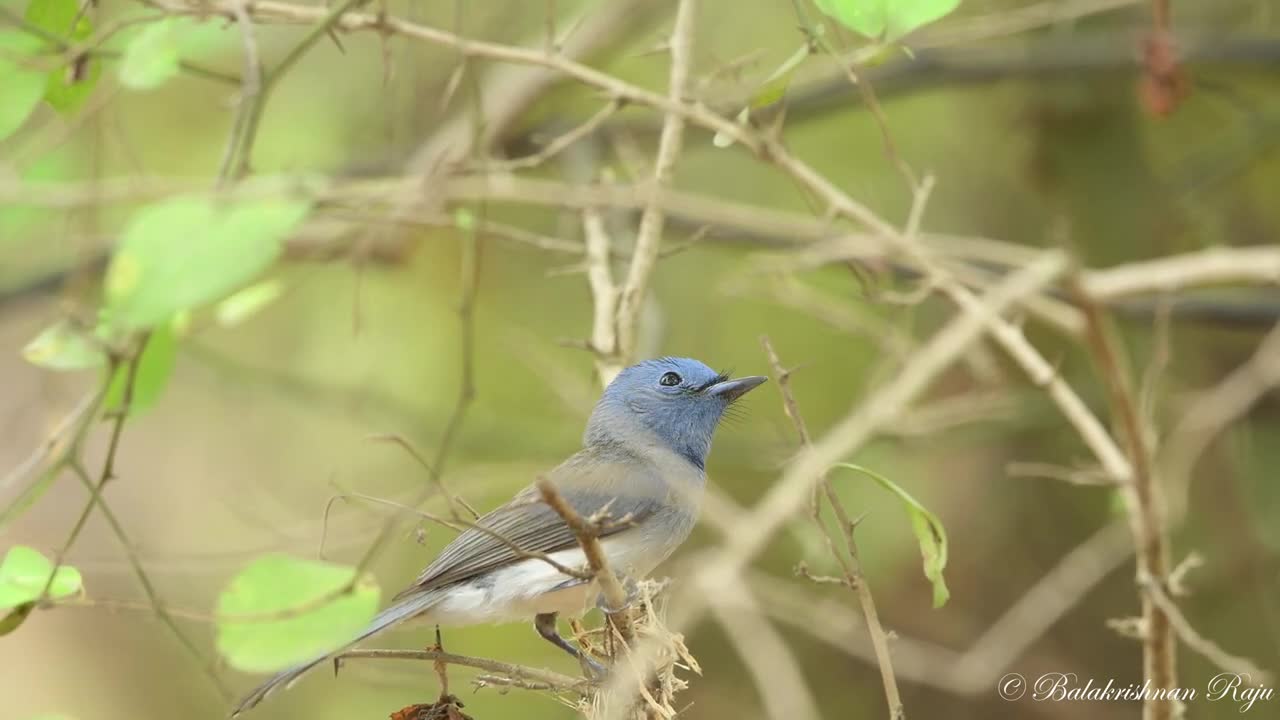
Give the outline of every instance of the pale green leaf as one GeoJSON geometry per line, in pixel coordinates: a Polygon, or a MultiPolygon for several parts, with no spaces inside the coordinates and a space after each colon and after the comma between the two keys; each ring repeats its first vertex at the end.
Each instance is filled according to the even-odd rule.
{"type": "MultiPolygon", "coordinates": [[[[795,72],[811,53],[811,47],[806,43],[790,56],[763,81],[750,98],[747,105],[738,113],[735,119],[738,125],[745,127],[749,122],[752,110],[763,108],[778,102],[784,97],[795,72]]],[[[725,148],[733,145],[733,138],[722,132],[717,132],[712,139],[714,147],[725,148]]]]}
{"type": "Polygon", "coordinates": [[[22,349],[22,354],[27,361],[37,366],[59,371],[78,370],[102,366],[106,360],[101,344],[84,330],[68,320],[61,320],[42,331],[22,349]]]}
{"type": "Polygon", "coordinates": [[[309,203],[282,199],[221,203],[201,198],[177,198],[143,208],[131,220],[106,272],[106,311],[113,325],[126,329],[146,329],[168,321],[182,311],[219,300],[254,279],[278,258],[284,241],[309,212],[309,203]]]}
{"type": "Polygon", "coordinates": [[[283,293],[283,285],[278,279],[272,279],[248,287],[235,293],[218,304],[215,315],[218,323],[229,328],[240,324],[278,298],[283,293]]]}
{"type": "MultiPolygon", "coordinates": [[[[162,326],[151,333],[139,359],[127,414],[131,416],[145,411],[156,403],[167,385],[175,364],[176,356],[176,343],[175,334],[169,326],[162,326]]],[[[128,364],[123,364],[115,371],[104,400],[104,406],[109,412],[122,409],[128,377],[128,364]]]]}
{"type": "Polygon", "coordinates": [[[180,72],[180,51],[171,20],[166,19],[148,25],[129,42],[118,70],[121,85],[136,90],[146,90],[160,86],[180,72]]]}
{"type": "Polygon", "coordinates": [[[40,102],[44,94],[47,80],[45,74],[32,67],[27,67],[14,56],[33,55],[41,48],[40,42],[28,35],[12,32],[0,32],[0,141],[6,138],[21,128],[40,102]]]}
{"type": "Polygon", "coordinates": [[[216,647],[232,667],[247,672],[273,672],[339,648],[354,639],[377,612],[380,592],[372,579],[362,578],[347,592],[341,592],[352,580],[355,570],[351,567],[275,554],[258,558],[231,580],[218,599],[216,647]]]}
{"type": "Polygon", "coordinates": [[[848,463],[837,463],[835,466],[853,470],[874,480],[882,487],[894,494],[902,503],[907,512],[922,555],[924,576],[931,582],[933,590],[933,604],[935,608],[943,606],[949,598],[949,591],[946,586],[943,574],[948,558],[948,543],[944,527],[939,519],[902,488],[881,475],[859,465],[848,463]]]}
{"type": "Polygon", "coordinates": [[[892,41],[924,25],[942,18],[959,6],[961,0],[813,0],[821,11],[856,32],[869,38],[887,41],[892,41]]]}
{"type": "Polygon", "coordinates": [[[63,564],[54,573],[51,561],[38,551],[26,546],[17,545],[10,548],[0,563],[0,609],[12,608],[39,599],[52,573],[54,579],[49,585],[48,596],[56,599],[69,596],[81,591],[82,579],[78,569],[63,564]]]}
{"type": "MultiPolygon", "coordinates": [[[[56,69],[48,73],[44,99],[59,112],[70,113],[78,109],[91,93],[101,73],[101,64],[97,59],[88,58],[72,66],[56,69]]],[[[89,14],[81,11],[80,0],[35,0],[29,4],[25,17],[28,22],[70,42],[84,41],[90,37],[93,29],[89,14]]]]}

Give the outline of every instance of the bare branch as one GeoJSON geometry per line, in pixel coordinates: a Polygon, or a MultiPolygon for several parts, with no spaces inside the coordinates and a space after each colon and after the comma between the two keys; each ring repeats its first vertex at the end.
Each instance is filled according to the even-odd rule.
{"type": "Polygon", "coordinates": [[[1158,691],[1175,689],[1177,685],[1176,660],[1177,645],[1170,617],[1157,601],[1152,586],[1162,588],[1168,576],[1169,560],[1162,493],[1154,472],[1152,455],[1130,378],[1098,306],[1084,294],[1084,289],[1077,282],[1076,289],[1086,314],[1089,344],[1099,373],[1106,382],[1112,410],[1124,435],[1133,472],[1131,480],[1122,486],[1137,556],[1138,575],[1142,602],[1142,636],[1144,655],[1144,676],[1157,691],[1150,696],[1144,695],[1143,716],[1146,720],[1170,720],[1180,713],[1178,700],[1158,691]]]}
{"type": "Polygon", "coordinates": [[[585,679],[575,678],[551,671],[518,665],[482,658],[464,656],[433,649],[408,650],[352,649],[335,656],[335,662],[351,659],[382,659],[430,661],[475,668],[519,680],[542,683],[549,689],[559,692],[571,692],[582,695],[590,691],[591,683],[585,679]]]}
{"type": "MultiPolygon", "coordinates": [[[[617,318],[618,356],[614,359],[617,366],[605,379],[606,383],[625,365],[635,358],[638,319],[647,291],[650,277],[659,254],[666,215],[659,204],[651,202],[643,209],[630,265],[618,299],[617,318]]],[[[671,108],[686,107],[692,56],[693,35],[697,4],[694,0],[680,0],[669,44],[671,63],[667,100],[671,108]]],[[[684,115],[668,109],[664,120],[651,180],[653,188],[670,184],[674,167],[681,150],[685,121],[684,115]]]]}
{"type": "MultiPolygon", "coordinates": [[[[854,534],[855,525],[850,519],[825,470],[819,474],[817,487],[821,487],[843,533],[844,553],[837,551],[830,531],[822,520],[818,501],[815,497],[810,503],[810,517],[824,537],[829,552],[843,570],[845,582],[856,594],[869,632],[881,674],[890,720],[900,720],[905,714],[894,671],[887,635],[880,622],[872,591],[861,570],[854,534]]],[[[768,337],[764,336],[761,341],[783,397],[785,411],[796,429],[802,449],[811,450],[812,444],[807,427],[790,387],[790,372],[783,365],[768,337]]]]}
{"type": "Polygon", "coordinates": [[[611,623],[627,645],[634,639],[634,630],[628,607],[627,593],[608,565],[607,557],[599,541],[598,530],[591,522],[582,518],[557,490],[552,482],[544,477],[539,477],[536,484],[543,501],[561,517],[577,538],[586,558],[594,579],[599,585],[609,608],[606,612],[611,623]]]}

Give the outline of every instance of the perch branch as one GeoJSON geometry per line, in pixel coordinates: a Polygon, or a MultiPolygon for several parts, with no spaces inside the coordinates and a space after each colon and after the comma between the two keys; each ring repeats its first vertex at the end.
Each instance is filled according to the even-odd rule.
{"type": "Polygon", "coordinates": [[[606,612],[610,622],[628,646],[634,639],[634,629],[628,608],[627,594],[621,583],[608,565],[607,557],[599,540],[598,526],[593,522],[584,519],[561,495],[549,479],[540,476],[536,483],[542,500],[560,516],[576,537],[583,551],[593,576],[600,587],[609,608],[606,612]]]}

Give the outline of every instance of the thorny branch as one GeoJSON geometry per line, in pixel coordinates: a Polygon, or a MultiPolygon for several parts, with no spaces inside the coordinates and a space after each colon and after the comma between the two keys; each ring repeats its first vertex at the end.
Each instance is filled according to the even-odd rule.
{"type": "Polygon", "coordinates": [[[427,660],[474,668],[513,679],[541,683],[548,689],[558,692],[567,692],[583,695],[590,692],[591,685],[589,681],[564,675],[550,671],[483,658],[469,657],[432,649],[415,650],[355,649],[346,651],[335,657],[338,662],[349,659],[390,659],[422,661],[427,660]]]}
{"type": "MultiPolygon", "coordinates": [[[[1083,292],[1078,283],[1076,287],[1086,314],[1089,346],[1099,373],[1106,383],[1112,411],[1124,436],[1133,473],[1121,486],[1137,554],[1137,570],[1142,606],[1141,638],[1143,642],[1144,674],[1156,690],[1171,690],[1177,687],[1176,657],[1177,645],[1173,627],[1168,614],[1155,597],[1156,590],[1163,593],[1169,571],[1169,552],[1166,535],[1163,493],[1154,472],[1152,453],[1147,443],[1147,435],[1128,373],[1100,309],[1083,292]]],[[[1171,720],[1181,714],[1178,699],[1154,694],[1144,697],[1143,717],[1147,720],[1171,720]]]]}
{"type": "MultiPolygon", "coordinates": [[[[77,416],[76,424],[68,428],[72,436],[67,446],[67,452],[58,456],[47,472],[52,479],[66,469],[76,476],[89,494],[89,499],[55,556],[53,568],[60,567],[79,536],[93,510],[97,508],[122,546],[132,570],[147,597],[149,608],[202,670],[215,689],[224,700],[230,698],[230,691],[219,675],[213,663],[205,659],[202,652],[178,625],[161,601],[157,591],[145,570],[122,524],[111,509],[103,496],[104,487],[115,478],[115,464],[123,433],[124,425],[132,406],[139,364],[149,338],[145,335],[135,343],[131,353],[125,361],[113,355],[108,365],[107,378],[112,378],[122,369],[124,376],[119,405],[112,409],[108,446],[101,469],[96,479],[91,478],[82,458],[83,443],[107,396],[107,386],[95,393],[87,409],[77,416]]],[[[56,573],[50,573],[36,605],[45,600],[56,573]]]]}
{"type": "Polygon", "coordinates": [[[635,637],[627,593],[622,584],[609,566],[607,558],[599,539],[599,523],[604,520],[585,519],[566,501],[550,480],[540,476],[536,484],[543,502],[552,508],[562,519],[575,535],[584,553],[593,578],[600,588],[608,607],[606,613],[612,627],[616,629],[624,644],[629,645],[635,637]]]}
{"type": "MultiPolygon", "coordinates": [[[[651,201],[645,206],[641,216],[631,261],[618,297],[616,346],[611,352],[614,367],[608,369],[604,381],[610,381],[621,368],[634,360],[636,352],[637,325],[648,288],[649,280],[659,255],[666,216],[661,206],[651,201]]],[[[669,42],[671,60],[667,102],[674,107],[683,107],[686,103],[692,60],[693,33],[698,3],[693,0],[679,0],[674,26],[669,42]]],[[[666,112],[653,167],[652,187],[660,187],[670,184],[675,164],[680,153],[684,134],[685,118],[677,112],[666,112]]]]}
{"type": "MultiPolygon", "coordinates": [[[[857,546],[854,538],[855,526],[835,491],[828,474],[824,471],[819,474],[815,493],[810,503],[810,517],[822,534],[829,552],[842,568],[845,584],[855,592],[864,616],[881,674],[890,720],[900,720],[905,714],[894,671],[888,636],[881,625],[873,594],[861,570],[857,546]],[[844,543],[844,553],[837,550],[830,530],[822,518],[816,492],[818,488],[822,490],[841,530],[844,543]]],[[[807,427],[790,387],[791,371],[785,368],[768,337],[763,335],[761,342],[783,397],[784,409],[795,428],[802,448],[808,450],[812,445],[807,427]]]]}

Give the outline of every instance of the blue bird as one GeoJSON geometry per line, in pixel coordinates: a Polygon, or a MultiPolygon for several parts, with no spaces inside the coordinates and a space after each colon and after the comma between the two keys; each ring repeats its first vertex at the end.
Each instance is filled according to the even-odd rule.
{"type": "MultiPolygon", "coordinates": [[[[626,579],[644,578],[687,538],[696,520],[713,433],[727,408],[767,379],[759,375],[732,379],[691,358],[664,358],[642,362],[624,369],[608,386],[587,423],[582,449],[546,475],[564,498],[584,518],[603,510],[613,519],[627,519],[606,527],[600,540],[611,568],[626,579]]],[[[571,530],[530,485],[504,505],[477,519],[476,526],[459,534],[419,576],[346,647],[405,622],[457,626],[533,619],[537,634],[578,659],[591,661],[556,631],[558,613],[578,615],[600,602],[597,584],[562,573],[548,563],[513,550],[545,553],[566,568],[586,567],[585,558],[571,530]]],[[[277,674],[254,690],[235,707],[233,716],[255,706],[277,687],[286,686],[345,647],[277,674]]]]}

